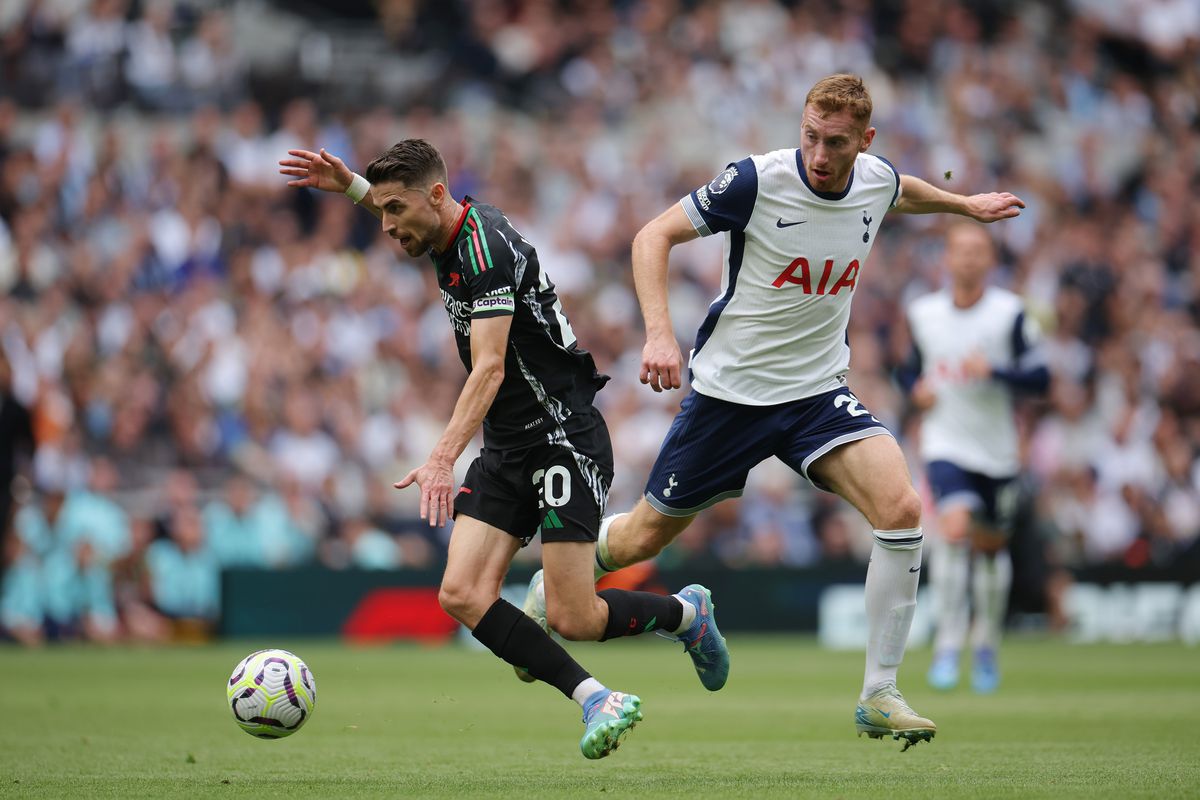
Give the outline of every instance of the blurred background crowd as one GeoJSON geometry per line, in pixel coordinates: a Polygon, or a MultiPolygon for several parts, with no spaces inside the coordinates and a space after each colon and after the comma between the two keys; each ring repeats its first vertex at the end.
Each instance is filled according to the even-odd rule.
{"type": "MultiPolygon", "coordinates": [[[[163,638],[178,619],[212,620],[219,612],[219,571],[226,567],[418,568],[438,565],[447,535],[416,520],[417,493],[390,486],[431,451],[464,378],[428,261],[408,260],[349,199],[288,189],[276,166],[289,148],[327,148],[358,170],[397,139],[424,136],[446,155],[452,192],[499,205],[540,252],[581,342],[613,380],[597,398],[612,432],[617,465],[610,510],[633,504],[683,393],[654,394],[637,382],[643,336],[629,269],[629,245],[640,225],[743,155],[796,145],[802,100],[814,80],[837,70],[863,74],[875,99],[873,152],[954,192],[1013,191],[1029,205],[1019,219],[992,226],[1001,258],[994,281],[1021,293],[1045,331],[1054,380],[1049,398],[1021,406],[1027,488],[1022,543],[1053,616],[1054,588],[1078,568],[1116,562],[1135,569],[1196,559],[1200,514],[1200,6],[1192,0],[1013,2],[933,0],[613,0],[384,0],[336,4],[198,0],[14,0],[0,5],[0,514],[4,532],[0,630],[25,642],[60,636],[163,638]]],[[[755,470],[744,497],[709,510],[662,558],[673,564],[804,567],[867,556],[871,539],[853,510],[772,461],[755,470]]],[[[890,218],[860,281],[851,323],[852,385],[868,409],[901,435],[919,483],[914,417],[891,375],[907,354],[903,304],[940,284],[943,219],[890,218]]],[[[685,352],[721,281],[721,236],[673,252],[670,305],[685,352]]]]}

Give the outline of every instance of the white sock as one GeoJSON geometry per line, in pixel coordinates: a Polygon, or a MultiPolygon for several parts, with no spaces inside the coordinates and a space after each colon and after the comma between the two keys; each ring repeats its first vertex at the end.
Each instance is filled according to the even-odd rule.
{"type": "Polygon", "coordinates": [[[919,528],[872,532],[875,538],[866,580],[865,595],[868,629],[865,672],[862,697],[866,697],[887,685],[895,686],[898,667],[902,660],[915,608],[921,562],[922,534],[919,528]]]}
{"type": "Polygon", "coordinates": [[[935,599],[935,616],[937,628],[934,645],[935,653],[951,652],[959,653],[965,641],[970,618],[970,604],[968,590],[970,568],[969,547],[966,542],[950,542],[943,539],[932,544],[930,556],[930,576],[935,599]]]}
{"type": "Polygon", "coordinates": [[[608,538],[610,526],[615,519],[625,515],[625,513],[609,515],[601,520],[595,555],[594,578],[598,580],[605,575],[621,568],[617,565],[610,555],[608,547],[608,538]]]}
{"type": "Polygon", "coordinates": [[[572,699],[579,704],[582,708],[590,697],[597,692],[605,689],[604,685],[594,678],[590,677],[580,683],[572,692],[572,699]]]}
{"type": "Polygon", "coordinates": [[[676,635],[680,635],[691,627],[694,622],[698,612],[694,605],[677,595],[673,595],[681,604],[683,609],[682,620],[679,628],[672,632],[676,635]]]}
{"type": "Polygon", "coordinates": [[[975,649],[987,649],[996,650],[999,646],[1012,577],[1011,557],[1006,549],[994,555],[976,553],[973,559],[973,575],[972,586],[975,605],[975,615],[972,631],[972,644],[975,649]]]}

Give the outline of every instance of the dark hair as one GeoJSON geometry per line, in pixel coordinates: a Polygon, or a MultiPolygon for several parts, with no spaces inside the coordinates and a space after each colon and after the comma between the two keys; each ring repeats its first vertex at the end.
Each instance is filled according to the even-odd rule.
{"type": "Polygon", "coordinates": [[[447,183],[447,172],[444,161],[438,150],[424,139],[406,139],[394,145],[388,150],[368,164],[364,177],[372,184],[395,181],[401,182],[407,187],[425,187],[436,182],[447,183]]]}

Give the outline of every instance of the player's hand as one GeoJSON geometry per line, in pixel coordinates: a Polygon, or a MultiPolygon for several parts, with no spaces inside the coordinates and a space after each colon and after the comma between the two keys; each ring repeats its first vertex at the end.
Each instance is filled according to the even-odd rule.
{"type": "Polygon", "coordinates": [[[681,387],[681,369],[682,359],[680,350],[673,335],[649,338],[643,350],[643,357],[640,378],[641,383],[648,384],[656,393],[667,389],[676,389],[681,387]]]}
{"type": "Polygon", "coordinates": [[[340,158],[329,153],[323,147],[318,153],[297,149],[287,151],[292,158],[279,160],[280,174],[292,176],[296,179],[287,182],[288,187],[317,189],[324,191],[344,193],[353,180],[353,173],[340,158]]]}
{"type": "Polygon", "coordinates": [[[1018,216],[1025,205],[1024,201],[1009,192],[971,195],[967,200],[967,215],[980,222],[988,223],[1018,216]]]}
{"type": "Polygon", "coordinates": [[[935,405],[937,400],[936,393],[930,385],[925,379],[919,379],[913,386],[910,392],[910,400],[914,407],[922,411],[927,410],[935,405]]]}
{"type": "Polygon", "coordinates": [[[394,484],[394,488],[403,489],[415,483],[419,486],[421,493],[419,512],[421,519],[428,519],[431,527],[439,527],[449,521],[453,515],[454,496],[453,487],[454,483],[453,466],[431,460],[413,470],[402,479],[394,484]]]}
{"type": "Polygon", "coordinates": [[[992,368],[990,363],[983,353],[976,351],[968,355],[962,363],[962,371],[965,377],[972,380],[981,380],[990,379],[992,375],[992,368]]]}

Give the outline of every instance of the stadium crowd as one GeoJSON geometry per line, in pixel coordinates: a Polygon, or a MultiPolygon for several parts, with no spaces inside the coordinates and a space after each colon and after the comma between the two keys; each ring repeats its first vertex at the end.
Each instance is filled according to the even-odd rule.
{"type": "MultiPolygon", "coordinates": [[[[327,148],[358,170],[398,138],[425,136],[446,154],[454,196],[469,194],[501,207],[540,252],[581,342],[613,380],[597,398],[612,431],[617,467],[610,508],[632,505],[683,394],[649,392],[637,382],[643,339],[628,261],[632,235],[655,213],[746,153],[795,146],[804,93],[816,78],[840,69],[864,75],[875,99],[876,152],[906,171],[961,192],[1011,190],[1029,204],[1021,218],[992,227],[1004,262],[994,279],[1022,294],[1045,331],[1054,379],[1049,400],[1023,407],[1030,542],[1055,574],[1092,564],[1163,565],[1197,553],[1200,512],[1200,10],[1189,0],[962,3],[948,0],[513,2],[381,1],[375,26],[392,50],[427,67],[398,104],[338,104],[333,93],[258,75],[223,5],[182,0],[35,0],[6,5],[0,24],[0,516],[5,525],[0,630],[27,643],[60,636],[163,638],[172,620],[216,617],[223,566],[425,567],[439,562],[446,535],[415,520],[417,494],[390,485],[430,452],[464,379],[428,262],[408,260],[349,200],[286,189],[275,163],[292,147],[327,148]]],[[[662,558],[669,563],[810,566],[834,559],[865,559],[871,539],[857,515],[773,461],[754,472],[744,497],[707,511],[662,558]]],[[[891,376],[908,351],[902,305],[940,283],[941,220],[894,219],[864,270],[851,323],[852,387],[912,452],[915,418],[891,376]]],[[[721,245],[717,236],[673,254],[671,309],[685,350],[720,285],[721,245]]]]}

